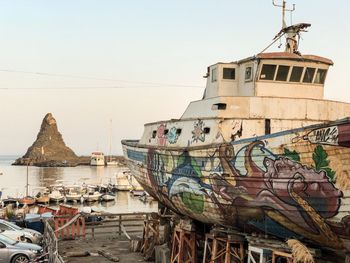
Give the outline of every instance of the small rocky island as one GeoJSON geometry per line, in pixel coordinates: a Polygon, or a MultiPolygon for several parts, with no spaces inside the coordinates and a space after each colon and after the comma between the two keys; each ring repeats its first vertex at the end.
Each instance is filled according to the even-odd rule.
{"type": "Polygon", "coordinates": [[[42,122],[41,127],[36,140],[33,145],[29,147],[26,153],[23,157],[17,159],[12,165],[31,165],[45,167],[57,167],[76,166],[85,162],[82,157],[78,157],[73,151],[73,150],[66,146],[61,134],[58,130],[56,121],[52,114],[48,113],[44,118],[42,122]]]}

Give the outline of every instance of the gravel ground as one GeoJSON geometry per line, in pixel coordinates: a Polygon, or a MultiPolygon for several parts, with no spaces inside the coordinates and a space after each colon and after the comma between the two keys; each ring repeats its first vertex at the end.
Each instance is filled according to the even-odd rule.
{"type": "Polygon", "coordinates": [[[82,240],[75,240],[59,241],[59,252],[65,261],[65,262],[72,263],[78,262],[91,263],[108,263],[113,262],[102,256],[98,255],[97,251],[102,250],[106,251],[115,256],[119,257],[119,262],[123,263],[127,263],[144,262],[142,255],[139,253],[133,253],[129,251],[130,241],[121,239],[109,238],[110,239],[82,240]],[[94,254],[93,256],[79,257],[67,257],[66,254],[68,252],[84,252],[87,251],[94,254]]]}

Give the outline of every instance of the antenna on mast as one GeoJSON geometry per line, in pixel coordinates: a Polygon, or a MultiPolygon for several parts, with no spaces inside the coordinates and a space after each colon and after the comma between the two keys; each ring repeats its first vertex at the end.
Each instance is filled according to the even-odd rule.
{"type": "Polygon", "coordinates": [[[286,1],[282,0],[282,4],[278,4],[277,5],[276,0],[272,0],[272,4],[277,7],[280,7],[282,10],[282,28],[279,33],[275,36],[274,41],[276,41],[284,35],[286,36],[286,41],[285,52],[291,53],[300,54],[299,50],[298,49],[299,44],[298,42],[300,38],[300,32],[306,32],[306,28],[311,26],[311,24],[303,23],[287,26],[285,19],[285,13],[287,12],[291,12],[291,13],[295,11],[295,4],[293,4],[293,8],[291,9],[287,9],[286,6],[286,1]]]}
{"type": "Polygon", "coordinates": [[[291,13],[295,11],[295,4],[293,4],[293,8],[291,9],[287,9],[286,6],[286,1],[284,0],[282,0],[282,5],[280,5],[276,4],[275,0],[272,0],[272,4],[277,7],[280,7],[282,10],[282,29],[286,28],[287,27],[285,19],[285,12],[288,11],[286,12],[291,12],[291,13]]]}

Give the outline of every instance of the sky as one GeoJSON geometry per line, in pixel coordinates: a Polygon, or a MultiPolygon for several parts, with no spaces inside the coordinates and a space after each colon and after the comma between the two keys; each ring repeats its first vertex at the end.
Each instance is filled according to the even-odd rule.
{"type": "MultiPolygon", "coordinates": [[[[112,154],[122,154],[120,140],[125,139],[137,139],[141,137],[144,123],[180,117],[190,102],[201,99],[204,90],[206,67],[217,62],[230,62],[257,54],[270,44],[281,27],[281,11],[272,5],[271,0],[178,0],[174,1],[162,0],[131,0],[127,1],[111,0],[62,0],[58,1],[40,0],[0,0],[0,121],[0,155],[23,155],[36,138],[42,120],[47,112],[51,112],[58,122],[58,127],[67,145],[80,155],[88,155],[96,149],[109,153],[109,145],[112,140],[112,154]]],[[[325,98],[350,102],[350,93],[348,89],[348,62],[350,58],[350,21],[348,13],[350,1],[294,0],[288,1],[287,5],[296,4],[296,10],[292,15],[292,23],[307,22],[313,24],[309,31],[303,34],[300,49],[303,54],[315,54],[333,59],[335,64],[329,72],[326,84],[325,98]]],[[[279,51],[277,42],[269,51],[279,51]]],[[[291,16],[287,13],[287,24],[291,23],[291,16]]]]}

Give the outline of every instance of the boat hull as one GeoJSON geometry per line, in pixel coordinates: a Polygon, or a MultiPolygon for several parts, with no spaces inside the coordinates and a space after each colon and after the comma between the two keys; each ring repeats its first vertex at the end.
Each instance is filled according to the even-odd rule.
{"type": "Polygon", "coordinates": [[[101,197],[103,201],[114,201],[115,200],[115,196],[113,195],[107,194],[103,194],[105,195],[101,195],[103,196],[101,197]]]}
{"type": "Polygon", "coordinates": [[[82,195],[71,195],[67,194],[66,197],[66,201],[69,202],[73,202],[75,201],[80,202],[82,198],[82,195]]]}
{"type": "Polygon", "coordinates": [[[42,204],[46,204],[49,203],[50,199],[50,197],[48,196],[40,196],[42,197],[37,197],[36,199],[36,203],[42,204]]]}
{"type": "Polygon", "coordinates": [[[255,138],[220,144],[197,147],[195,145],[184,148],[151,147],[140,145],[135,141],[123,141],[123,149],[129,168],[138,181],[149,194],[163,204],[178,213],[208,224],[219,224],[238,229],[243,232],[263,232],[283,239],[302,237],[311,243],[335,249],[350,249],[350,212],[350,120],[347,119],[327,125],[316,125],[255,138]]]}

